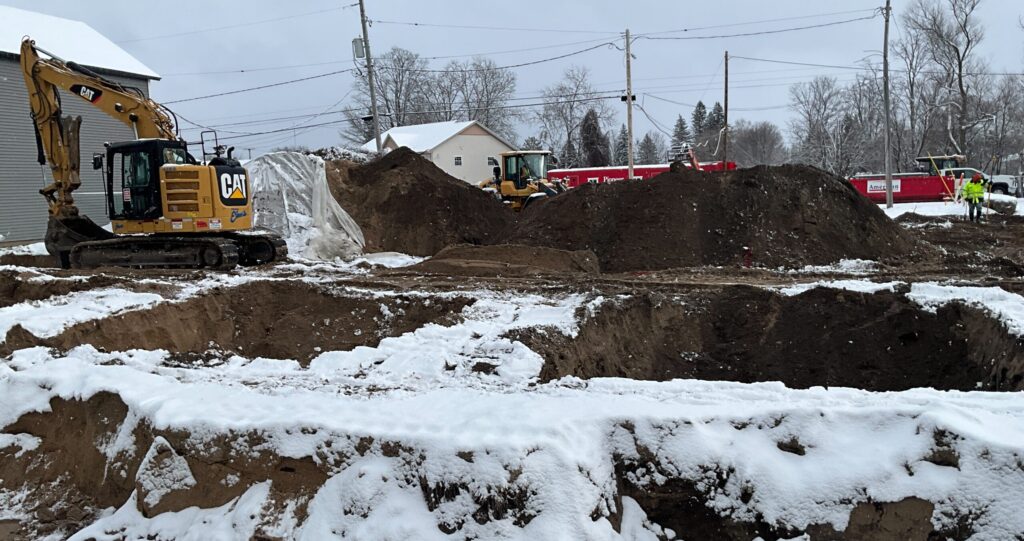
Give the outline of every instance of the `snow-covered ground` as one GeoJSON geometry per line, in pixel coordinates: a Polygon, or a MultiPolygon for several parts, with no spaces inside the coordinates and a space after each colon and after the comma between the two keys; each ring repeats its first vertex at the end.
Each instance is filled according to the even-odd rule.
{"type": "MultiPolygon", "coordinates": [[[[961,201],[942,201],[940,202],[903,203],[895,203],[892,208],[887,208],[884,204],[878,205],[889,217],[894,219],[906,213],[912,213],[924,216],[949,216],[954,217],[958,216],[966,218],[968,214],[967,204],[961,201]]],[[[990,194],[985,196],[993,201],[1012,203],[1016,205],[1016,210],[1013,214],[1020,215],[1024,214],[1024,200],[1010,195],[990,194]]],[[[983,208],[985,215],[996,213],[993,209],[983,208]]]]}
{"type": "MultiPolygon", "coordinates": [[[[102,442],[107,457],[126,451],[144,459],[131,498],[70,539],[248,539],[256,531],[286,539],[450,539],[437,526],[459,524],[458,538],[618,540],[694,539],[651,524],[636,500],[615,497],[625,463],[630,484],[657,486],[671,478],[694,483],[715,511],[741,521],[761,520],[798,529],[822,522],[842,530],[858,501],[896,501],[916,495],[937,505],[931,521],[940,528],[967,514],[976,517],[976,540],[1004,540],[1024,533],[1020,502],[1024,500],[1024,400],[1019,393],[947,392],[923,389],[886,394],[839,388],[794,390],[777,383],[748,384],[683,380],[656,382],[610,378],[585,380],[569,377],[538,384],[541,357],[505,333],[518,327],[571,336],[597,299],[573,294],[547,296],[471,290],[476,302],[464,308],[461,322],[428,325],[376,345],[343,352],[323,352],[305,368],[295,361],[232,357],[216,367],[179,367],[162,351],[100,352],[87,344],[63,354],[40,348],[22,349],[0,365],[0,427],[28,412],[49,410],[53,398],[84,400],[102,391],[117,394],[130,410],[117,440],[102,442]],[[188,463],[175,453],[161,463],[155,459],[168,440],[134,441],[135,423],[145,423],[157,431],[184,430],[200,445],[226,435],[258,433],[265,443],[246,452],[297,458],[314,457],[328,479],[313,490],[304,522],[284,514],[267,523],[265,514],[273,508],[270,482],[255,482],[224,506],[208,509],[186,508],[148,518],[138,509],[198,484],[188,463]],[[530,521],[508,515],[479,522],[472,518],[480,502],[510,494],[522,494],[530,521]],[[424,487],[462,487],[428,507],[424,487]],[[940,464],[933,457],[938,441],[957,457],[956,467],[940,464]],[[473,370],[480,361],[495,365],[494,370],[473,370]],[[797,440],[803,455],[782,445],[797,440]],[[611,516],[622,518],[618,532],[611,516]]],[[[1024,298],[997,288],[928,283],[911,285],[908,298],[928,309],[955,300],[983,308],[1018,334],[1024,334],[1024,298]]],[[[77,315],[98,304],[108,313],[269,277],[245,272],[229,280],[212,278],[187,285],[167,298],[149,299],[106,290],[64,297],[77,315]]],[[[868,292],[894,288],[899,284],[847,279],[782,288],[780,292],[794,296],[816,286],[868,292]]],[[[0,446],[27,454],[41,443],[25,433],[0,438],[0,446]]],[[[0,506],[9,517],[25,512],[18,493],[0,492],[0,506]]],[[[69,322],[53,323],[33,329],[51,334],[69,322]]]]}

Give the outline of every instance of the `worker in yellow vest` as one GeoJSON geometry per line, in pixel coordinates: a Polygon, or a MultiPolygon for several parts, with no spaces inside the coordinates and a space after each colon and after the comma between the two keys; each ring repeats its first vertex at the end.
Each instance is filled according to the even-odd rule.
{"type": "Polygon", "coordinates": [[[983,178],[981,174],[976,173],[970,182],[964,185],[961,191],[962,197],[968,204],[969,212],[969,220],[981,223],[982,213],[982,203],[985,193],[985,186],[983,182],[983,178]]]}

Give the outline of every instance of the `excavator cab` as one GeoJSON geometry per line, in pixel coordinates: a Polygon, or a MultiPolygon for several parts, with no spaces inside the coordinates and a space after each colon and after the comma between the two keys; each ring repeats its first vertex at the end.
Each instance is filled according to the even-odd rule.
{"type": "MultiPolygon", "coordinates": [[[[163,213],[162,206],[160,172],[164,165],[176,165],[196,164],[195,159],[189,155],[183,141],[150,139],[111,144],[107,146],[105,178],[107,198],[108,214],[112,220],[143,220],[160,218],[163,213]]],[[[94,160],[94,167],[98,164],[94,160]]]]}

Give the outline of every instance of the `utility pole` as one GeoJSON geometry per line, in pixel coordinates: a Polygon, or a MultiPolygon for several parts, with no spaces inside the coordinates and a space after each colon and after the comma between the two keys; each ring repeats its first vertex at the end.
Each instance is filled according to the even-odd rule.
{"type": "Polygon", "coordinates": [[[728,143],[729,111],[729,58],[728,51],[725,51],[724,60],[724,124],[722,136],[723,136],[723,170],[727,170],[728,156],[728,143]]]}
{"type": "Polygon", "coordinates": [[[376,151],[380,152],[382,146],[375,87],[374,76],[370,45],[368,34],[368,21],[365,10],[364,0],[359,0],[360,13],[366,64],[371,104],[371,111],[374,135],[376,143],[376,151]]]}
{"type": "Polygon", "coordinates": [[[625,32],[626,79],[627,90],[624,100],[627,104],[628,158],[628,171],[627,178],[631,180],[634,176],[634,147],[633,124],[633,105],[634,97],[632,92],[631,75],[631,36],[628,27],[625,32]]]}
{"type": "Polygon", "coordinates": [[[247,150],[248,154],[248,159],[252,160],[252,152],[253,148],[247,148],[244,150],[247,150]]]}
{"type": "Polygon", "coordinates": [[[884,19],[885,23],[883,51],[883,95],[885,122],[884,137],[884,167],[886,191],[886,208],[893,208],[893,183],[891,167],[890,134],[891,115],[888,53],[889,47],[889,25],[891,10],[891,0],[886,0],[884,11],[884,19]]]}

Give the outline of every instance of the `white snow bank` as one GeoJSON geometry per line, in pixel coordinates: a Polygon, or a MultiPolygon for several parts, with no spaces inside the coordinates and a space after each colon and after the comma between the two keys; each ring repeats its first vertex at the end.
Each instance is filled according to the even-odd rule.
{"type": "Polygon", "coordinates": [[[264,155],[247,163],[253,189],[254,226],[275,232],[285,238],[290,253],[296,256],[315,260],[349,259],[360,254],[365,243],[361,229],[334,199],[328,187],[323,160],[319,157],[292,152],[278,152],[264,155]]]}
{"type": "Polygon", "coordinates": [[[55,336],[65,329],[75,324],[112,315],[122,311],[139,308],[162,301],[163,297],[153,293],[140,293],[118,288],[110,288],[77,292],[61,297],[56,297],[42,301],[31,301],[0,308],[0,342],[4,342],[7,332],[17,323],[34,335],[42,338],[55,336]]]}
{"type": "Polygon", "coordinates": [[[793,274],[803,274],[836,273],[854,275],[867,275],[877,271],[877,262],[869,260],[857,259],[843,259],[837,263],[830,265],[807,265],[802,268],[789,270],[788,273],[793,274]]]}
{"type": "Polygon", "coordinates": [[[1,248],[0,249],[0,255],[21,255],[44,256],[49,255],[45,247],[44,243],[40,242],[34,243],[1,248]]]}
{"type": "Polygon", "coordinates": [[[1019,336],[1024,336],[1024,297],[1004,290],[998,287],[981,287],[946,285],[931,283],[916,283],[912,285],[907,297],[924,307],[934,311],[937,307],[951,302],[958,301],[984,310],[1004,323],[1009,331],[1019,336]]]}
{"type": "MultiPolygon", "coordinates": [[[[926,390],[878,394],[843,388],[791,390],[777,383],[749,384],[680,380],[659,383],[623,379],[563,380],[540,385],[486,385],[469,375],[452,379],[445,388],[409,379],[404,387],[390,390],[352,385],[346,378],[288,364],[275,371],[272,363],[234,363],[213,368],[178,368],[161,365],[157,353],[103,354],[85,345],[57,358],[42,347],[18,351],[0,372],[0,423],[8,423],[25,411],[47,409],[53,396],[82,400],[101,390],[118,393],[136,417],[157,427],[188,430],[196,442],[229,431],[258,431],[267,443],[260,447],[288,457],[318,456],[324,464],[340,463],[310,503],[307,523],[277,534],[286,539],[372,538],[377,539],[440,538],[436,525],[443,520],[466,519],[459,538],[624,540],[606,518],[591,519],[595,509],[614,513],[616,485],[614,457],[639,461],[629,480],[637,484],[662,483],[667,477],[692,481],[718,511],[746,521],[760,514],[766,521],[801,528],[813,523],[829,523],[842,530],[854,505],[865,500],[897,501],[914,495],[936,503],[936,524],[963,513],[977,513],[975,540],[1011,539],[1024,530],[1019,504],[1024,496],[1024,471],[1017,466],[1024,443],[1024,401],[1018,393],[943,392],[926,390]],[[476,525],[471,495],[500,491],[524,490],[535,518],[521,529],[509,518],[476,525]],[[431,511],[425,505],[420,480],[429,485],[462,485],[470,488],[431,511]],[[939,466],[929,460],[939,431],[949,434],[948,447],[959,456],[959,468],[939,466]],[[366,435],[378,442],[397,441],[409,451],[387,456],[377,447],[360,454],[354,447],[366,435]],[[781,450],[778,444],[796,438],[807,452],[802,456],[781,450]]],[[[190,509],[146,519],[138,515],[135,499],[72,539],[109,539],[98,533],[130,531],[183,540],[199,520],[209,523],[204,539],[247,538],[261,500],[258,485],[240,499],[214,510],[190,509]],[[230,519],[244,518],[232,531],[230,519]]],[[[622,510],[634,536],[655,530],[628,501],[622,510]]],[[[420,360],[438,363],[437,353],[425,348],[420,360]]]]}
{"type": "MultiPolygon", "coordinates": [[[[894,219],[907,213],[912,213],[924,216],[958,216],[967,217],[968,211],[966,203],[960,202],[922,202],[920,203],[900,203],[894,204],[892,208],[886,208],[885,204],[878,205],[890,218],[894,219]]],[[[997,212],[987,208],[983,208],[984,214],[993,214],[997,212]]]]}

